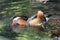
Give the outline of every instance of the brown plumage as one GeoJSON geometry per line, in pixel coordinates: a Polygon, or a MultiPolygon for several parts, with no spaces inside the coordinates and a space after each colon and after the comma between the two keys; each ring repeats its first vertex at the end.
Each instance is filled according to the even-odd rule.
{"type": "Polygon", "coordinates": [[[51,31],[51,35],[52,33],[51,37],[59,37],[60,35],[60,29],[55,29],[51,31]]]}

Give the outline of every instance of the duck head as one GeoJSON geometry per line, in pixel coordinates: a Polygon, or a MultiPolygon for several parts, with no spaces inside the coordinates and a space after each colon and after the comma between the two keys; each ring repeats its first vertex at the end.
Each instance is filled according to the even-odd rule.
{"type": "Polygon", "coordinates": [[[42,11],[38,11],[36,15],[37,15],[37,18],[41,18],[45,15],[44,14],[42,11]]]}

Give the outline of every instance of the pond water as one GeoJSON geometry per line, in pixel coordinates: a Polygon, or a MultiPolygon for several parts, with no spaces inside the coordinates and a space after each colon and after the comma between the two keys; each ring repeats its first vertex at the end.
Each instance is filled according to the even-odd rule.
{"type": "Polygon", "coordinates": [[[0,40],[11,40],[2,36],[0,36],[0,40]]]}

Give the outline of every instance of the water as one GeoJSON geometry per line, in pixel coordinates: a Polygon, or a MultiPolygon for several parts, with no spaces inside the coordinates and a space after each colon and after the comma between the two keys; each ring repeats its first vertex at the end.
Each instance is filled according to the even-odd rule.
{"type": "Polygon", "coordinates": [[[11,40],[2,36],[0,36],[0,40],[11,40]]]}

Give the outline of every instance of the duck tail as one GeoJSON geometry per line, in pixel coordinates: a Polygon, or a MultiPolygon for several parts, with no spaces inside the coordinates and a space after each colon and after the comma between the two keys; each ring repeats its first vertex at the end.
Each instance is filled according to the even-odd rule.
{"type": "Polygon", "coordinates": [[[52,14],[49,14],[45,17],[49,17],[48,18],[54,15],[56,15],[56,13],[52,14]]]}
{"type": "Polygon", "coordinates": [[[45,17],[49,17],[48,18],[52,16],[51,14],[50,14],[45,17]]]}

